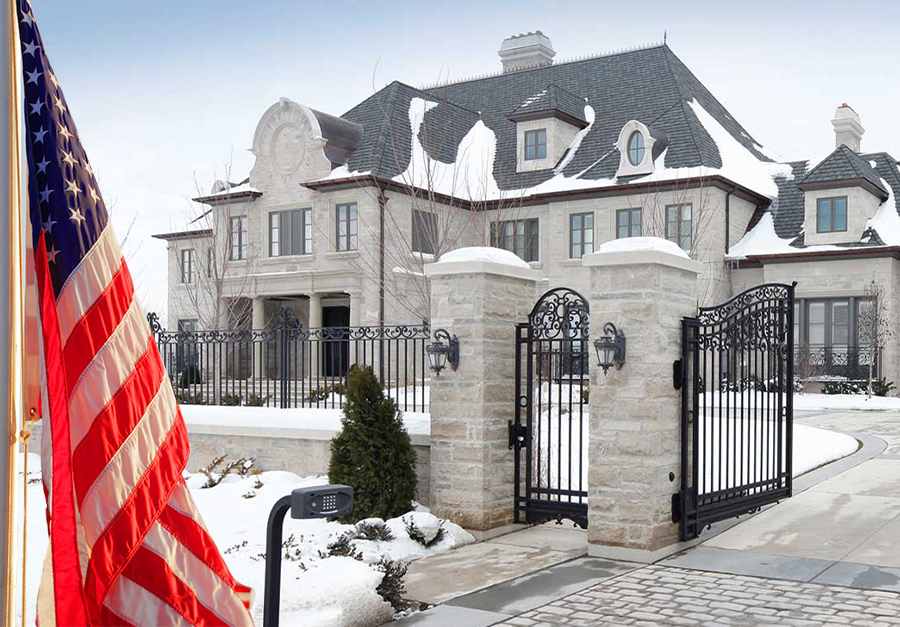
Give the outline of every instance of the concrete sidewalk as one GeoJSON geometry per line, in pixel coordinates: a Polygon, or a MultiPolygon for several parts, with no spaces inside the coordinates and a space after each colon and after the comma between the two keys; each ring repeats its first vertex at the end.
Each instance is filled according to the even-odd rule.
{"type": "Polygon", "coordinates": [[[797,416],[797,422],[826,428],[857,432],[866,442],[861,454],[871,459],[837,474],[827,466],[822,472],[835,475],[809,486],[811,477],[798,478],[794,497],[757,515],[706,541],[701,546],[662,562],[668,565],[731,573],[900,591],[900,454],[900,415],[889,412],[830,412],[797,416]]]}

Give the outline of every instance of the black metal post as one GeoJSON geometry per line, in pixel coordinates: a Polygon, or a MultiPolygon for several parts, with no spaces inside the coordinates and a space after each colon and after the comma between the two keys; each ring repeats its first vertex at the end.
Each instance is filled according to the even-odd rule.
{"type": "Polygon", "coordinates": [[[282,537],[284,519],[291,506],[291,495],[287,495],[278,500],[270,512],[267,528],[265,576],[264,606],[263,615],[263,627],[278,627],[279,623],[282,537]]]}

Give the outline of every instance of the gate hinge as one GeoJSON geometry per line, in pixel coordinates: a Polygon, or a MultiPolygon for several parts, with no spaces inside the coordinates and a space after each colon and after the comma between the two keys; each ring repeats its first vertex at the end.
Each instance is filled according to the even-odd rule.
{"type": "Polygon", "coordinates": [[[679,492],[672,495],[672,523],[678,523],[681,521],[683,514],[683,492],[679,492]]]}
{"type": "Polygon", "coordinates": [[[508,421],[509,437],[509,441],[508,445],[510,450],[514,449],[519,450],[525,443],[528,434],[528,430],[526,426],[521,424],[515,423],[512,421],[508,421]]]}
{"type": "Polygon", "coordinates": [[[683,363],[681,359],[673,361],[673,381],[674,389],[678,390],[682,388],[683,378],[683,363]]]}

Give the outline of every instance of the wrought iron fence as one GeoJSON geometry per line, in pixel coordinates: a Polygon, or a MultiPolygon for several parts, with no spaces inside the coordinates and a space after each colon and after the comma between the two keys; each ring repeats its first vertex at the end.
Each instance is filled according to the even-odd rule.
{"type": "Polygon", "coordinates": [[[877,348],[870,346],[851,346],[797,345],[794,354],[795,371],[797,376],[804,380],[818,381],[839,380],[858,381],[867,380],[871,374],[873,378],[879,377],[880,357],[877,348]]]}
{"type": "Polygon", "coordinates": [[[386,392],[403,411],[428,411],[428,371],[425,347],[431,338],[428,324],[375,327],[342,327],[304,328],[288,309],[283,309],[272,326],[264,329],[194,331],[167,331],[163,329],[156,314],[151,312],[147,316],[166,370],[181,404],[243,406],[339,408],[343,406],[346,376],[352,365],[371,366],[385,387],[386,392]]]}

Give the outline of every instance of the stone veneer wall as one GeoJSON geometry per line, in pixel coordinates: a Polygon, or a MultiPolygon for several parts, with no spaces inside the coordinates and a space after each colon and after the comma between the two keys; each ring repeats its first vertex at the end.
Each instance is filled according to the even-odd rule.
{"type": "Polygon", "coordinates": [[[678,527],[672,521],[672,494],[679,490],[681,430],[680,393],[673,385],[673,362],[681,356],[681,318],[697,314],[698,278],[703,265],[684,256],[653,250],[634,250],[586,255],[583,261],[590,271],[591,338],[602,337],[604,324],[611,321],[626,337],[626,359],[621,371],[613,368],[606,374],[592,363],[591,376],[588,492],[589,508],[588,542],[590,555],[650,563],[672,552],[678,541],[678,527]]]}

